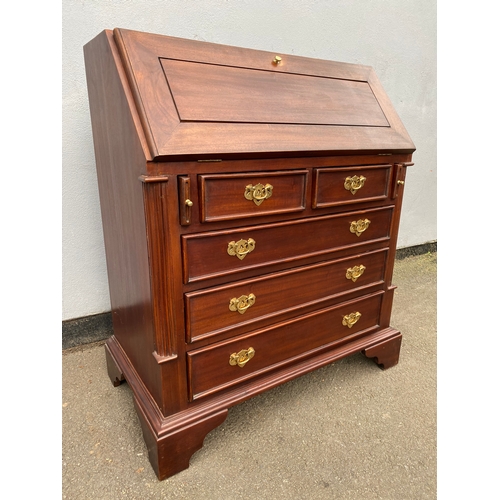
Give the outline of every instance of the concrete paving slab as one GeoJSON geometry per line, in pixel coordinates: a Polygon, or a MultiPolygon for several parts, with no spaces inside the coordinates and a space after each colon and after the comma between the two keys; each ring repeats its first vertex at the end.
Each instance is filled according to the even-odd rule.
{"type": "Polygon", "coordinates": [[[392,325],[404,334],[399,365],[385,371],[380,370],[374,362],[360,354],[344,359],[272,390],[229,410],[226,421],[208,435],[203,448],[192,457],[190,468],[162,482],[158,481],[149,463],[130,388],[125,383],[115,389],[108,379],[102,342],[63,351],[63,399],[62,418],[63,442],[62,491],[64,499],[194,499],[343,499],[423,500],[436,498],[436,252],[396,261],[393,281],[398,287],[395,294],[392,325]]]}

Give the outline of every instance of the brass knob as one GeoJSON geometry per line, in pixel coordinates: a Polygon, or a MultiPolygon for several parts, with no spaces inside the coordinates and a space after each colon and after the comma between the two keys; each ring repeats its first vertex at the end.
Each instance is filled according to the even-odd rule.
{"type": "Polygon", "coordinates": [[[189,206],[190,207],[194,206],[193,205],[193,203],[190,199],[186,199],[185,201],[185,205],[189,206]]]}
{"type": "Polygon", "coordinates": [[[274,60],[273,61],[274,64],[279,65],[281,63],[282,59],[280,56],[275,56],[274,60]]]}
{"type": "Polygon", "coordinates": [[[397,183],[399,185],[404,185],[404,181],[402,180],[398,180],[397,183]]]}

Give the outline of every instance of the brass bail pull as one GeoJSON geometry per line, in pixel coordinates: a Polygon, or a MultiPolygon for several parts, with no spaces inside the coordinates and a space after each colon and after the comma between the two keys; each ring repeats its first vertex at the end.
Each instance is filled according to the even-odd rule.
{"type": "Polygon", "coordinates": [[[265,200],[271,198],[273,190],[273,185],[269,184],[264,185],[259,183],[254,186],[250,184],[245,187],[244,197],[248,200],[254,202],[258,206],[265,200]]]}
{"type": "Polygon", "coordinates": [[[355,266],[351,268],[348,268],[346,272],[346,279],[349,279],[353,281],[351,282],[356,282],[356,281],[364,272],[366,268],[364,265],[358,265],[360,266],[355,266]]]}
{"type": "Polygon", "coordinates": [[[246,255],[254,250],[256,242],[251,237],[247,240],[242,239],[236,242],[234,241],[229,242],[227,252],[229,255],[234,256],[241,260],[245,258],[246,255]]]}
{"type": "Polygon", "coordinates": [[[239,312],[237,313],[243,314],[254,304],[256,300],[256,296],[252,293],[248,295],[243,295],[238,298],[231,298],[229,305],[229,310],[235,312],[239,312]]]}
{"type": "Polygon", "coordinates": [[[352,177],[346,177],[344,184],[344,188],[349,191],[355,196],[356,192],[364,186],[366,179],[366,177],[362,176],[358,176],[356,175],[352,177]]]}
{"type": "Polygon", "coordinates": [[[352,221],[350,225],[350,232],[356,234],[358,237],[367,229],[371,222],[369,219],[361,219],[357,221],[352,221]]]}
{"type": "Polygon", "coordinates": [[[255,351],[251,346],[247,349],[242,350],[237,353],[230,354],[229,364],[232,366],[238,366],[242,368],[254,357],[255,351]]]}
{"type": "Polygon", "coordinates": [[[356,311],[344,316],[342,321],[342,325],[347,327],[351,329],[353,325],[357,323],[361,316],[360,312],[356,311]]]}

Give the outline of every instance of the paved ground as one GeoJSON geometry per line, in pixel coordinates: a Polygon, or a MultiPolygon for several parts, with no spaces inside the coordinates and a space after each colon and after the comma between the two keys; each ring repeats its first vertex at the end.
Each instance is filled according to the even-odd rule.
{"type": "Polygon", "coordinates": [[[126,383],[114,389],[107,376],[103,346],[95,344],[63,351],[63,446],[62,491],[64,499],[189,499],[227,500],[332,499],[424,500],[436,497],[436,252],[396,261],[394,283],[398,285],[395,296],[392,325],[404,333],[399,365],[384,372],[362,355],[355,355],[304,376],[231,409],[225,422],[207,436],[204,447],[192,457],[190,468],[159,483],[149,463],[130,389],[126,383]]]}

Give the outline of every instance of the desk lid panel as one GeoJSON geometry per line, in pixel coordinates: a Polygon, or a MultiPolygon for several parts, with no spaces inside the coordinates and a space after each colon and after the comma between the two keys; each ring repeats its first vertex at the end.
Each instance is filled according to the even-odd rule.
{"type": "Polygon", "coordinates": [[[246,123],[264,123],[337,125],[390,126],[387,121],[368,83],[332,78],[319,78],[308,75],[301,75],[279,72],[272,70],[259,70],[165,59],[160,59],[181,122],[182,121],[223,122],[246,123]]]}
{"type": "Polygon", "coordinates": [[[114,35],[149,145],[153,158],[157,160],[175,157],[202,157],[206,155],[235,156],[239,155],[264,156],[269,153],[326,154],[342,151],[382,151],[413,152],[414,146],[371,68],[367,66],[321,60],[215,44],[120,29],[114,29],[114,35]],[[276,55],[281,59],[277,64],[276,55]]]}

